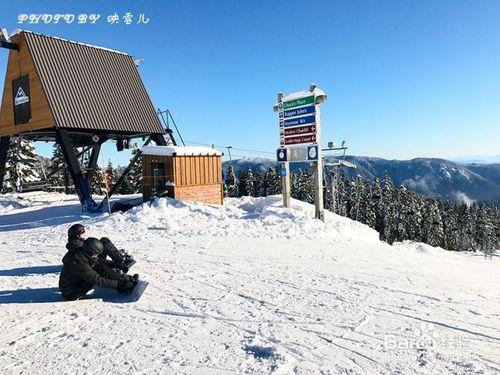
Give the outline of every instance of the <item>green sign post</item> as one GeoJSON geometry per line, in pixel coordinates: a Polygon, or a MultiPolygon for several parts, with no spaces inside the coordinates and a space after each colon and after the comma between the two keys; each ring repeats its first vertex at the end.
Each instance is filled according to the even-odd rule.
{"type": "Polygon", "coordinates": [[[278,109],[280,111],[306,105],[315,103],[315,97],[316,96],[312,95],[310,96],[296,99],[280,103],[279,102],[278,109]]]}

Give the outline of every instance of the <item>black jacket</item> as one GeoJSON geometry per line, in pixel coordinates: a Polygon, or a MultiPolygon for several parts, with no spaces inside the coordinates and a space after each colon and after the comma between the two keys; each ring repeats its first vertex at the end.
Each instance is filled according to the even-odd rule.
{"type": "Polygon", "coordinates": [[[81,247],[81,241],[71,241],[65,247],[69,250],[62,260],[63,264],[59,280],[59,288],[63,296],[72,296],[79,293],[79,291],[87,289],[94,285],[98,285],[103,287],[116,289],[119,282],[123,277],[109,268],[104,260],[100,259],[93,261],[81,247]]]}

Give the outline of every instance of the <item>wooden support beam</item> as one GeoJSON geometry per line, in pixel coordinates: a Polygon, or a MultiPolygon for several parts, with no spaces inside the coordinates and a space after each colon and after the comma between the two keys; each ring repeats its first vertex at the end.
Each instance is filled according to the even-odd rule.
{"type": "Polygon", "coordinates": [[[76,155],[73,148],[69,135],[66,130],[61,129],[57,129],[57,140],[60,145],[66,163],[82,206],[82,210],[85,212],[95,212],[98,206],[92,198],[91,190],[88,181],[83,174],[76,155]]]}
{"type": "Polygon", "coordinates": [[[92,149],[91,156],[88,162],[86,176],[87,181],[91,180],[95,172],[95,167],[96,169],[99,153],[100,153],[101,145],[102,144],[98,143],[92,146],[92,149]]]}
{"type": "Polygon", "coordinates": [[[151,134],[150,139],[154,141],[158,146],[167,146],[167,143],[163,135],[161,134],[151,134]]]}

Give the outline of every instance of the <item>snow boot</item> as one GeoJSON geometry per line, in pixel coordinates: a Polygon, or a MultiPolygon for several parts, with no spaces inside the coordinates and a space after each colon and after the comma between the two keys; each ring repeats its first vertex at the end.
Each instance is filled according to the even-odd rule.
{"type": "Polygon", "coordinates": [[[100,239],[104,246],[105,254],[109,256],[117,265],[121,267],[125,267],[128,269],[136,262],[131,255],[129,255],[126,251],[122,250],[118,250],[114,244],[108,238],[104,237],[100,239]]]}

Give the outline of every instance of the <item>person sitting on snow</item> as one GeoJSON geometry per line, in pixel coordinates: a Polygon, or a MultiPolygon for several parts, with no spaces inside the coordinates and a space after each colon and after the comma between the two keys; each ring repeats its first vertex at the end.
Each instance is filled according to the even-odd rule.
{"type": "Polygon", "coordinates": [[[138,283],[139,275],[130,276],[126,274],[116,271],[108,265],[103,257],[105,247],[101,241],[96,238],[91,237],[81,241],[83,246],[70,246],[69,250],[62,260],[63,264],[59,280],[59,288],[63,297],[67,300],[72,301],[79,299],[84,296],[96,285],[107,288],[112,288],[117,290],[122,294],[130,294],[138,283]]]}
{"type": "MultiPolygon", "coordinates": [[[[127,273],[129,269],[135,262],[131,256],[122,251],[118,250],[112,242],[106,237],[102,237],[100,241],[101,241],[104,247],[102,253],[99,257],[104,260],[109,267],[117,269],[127,273]],[[113,260],[111,261],[105,259],[109,256],[113,260]]],[[[85,227],[81,224],[73,224],[68,230],[68,242],[65,247],[70,250],[82,247],[84,241],[85,227]]]]}

